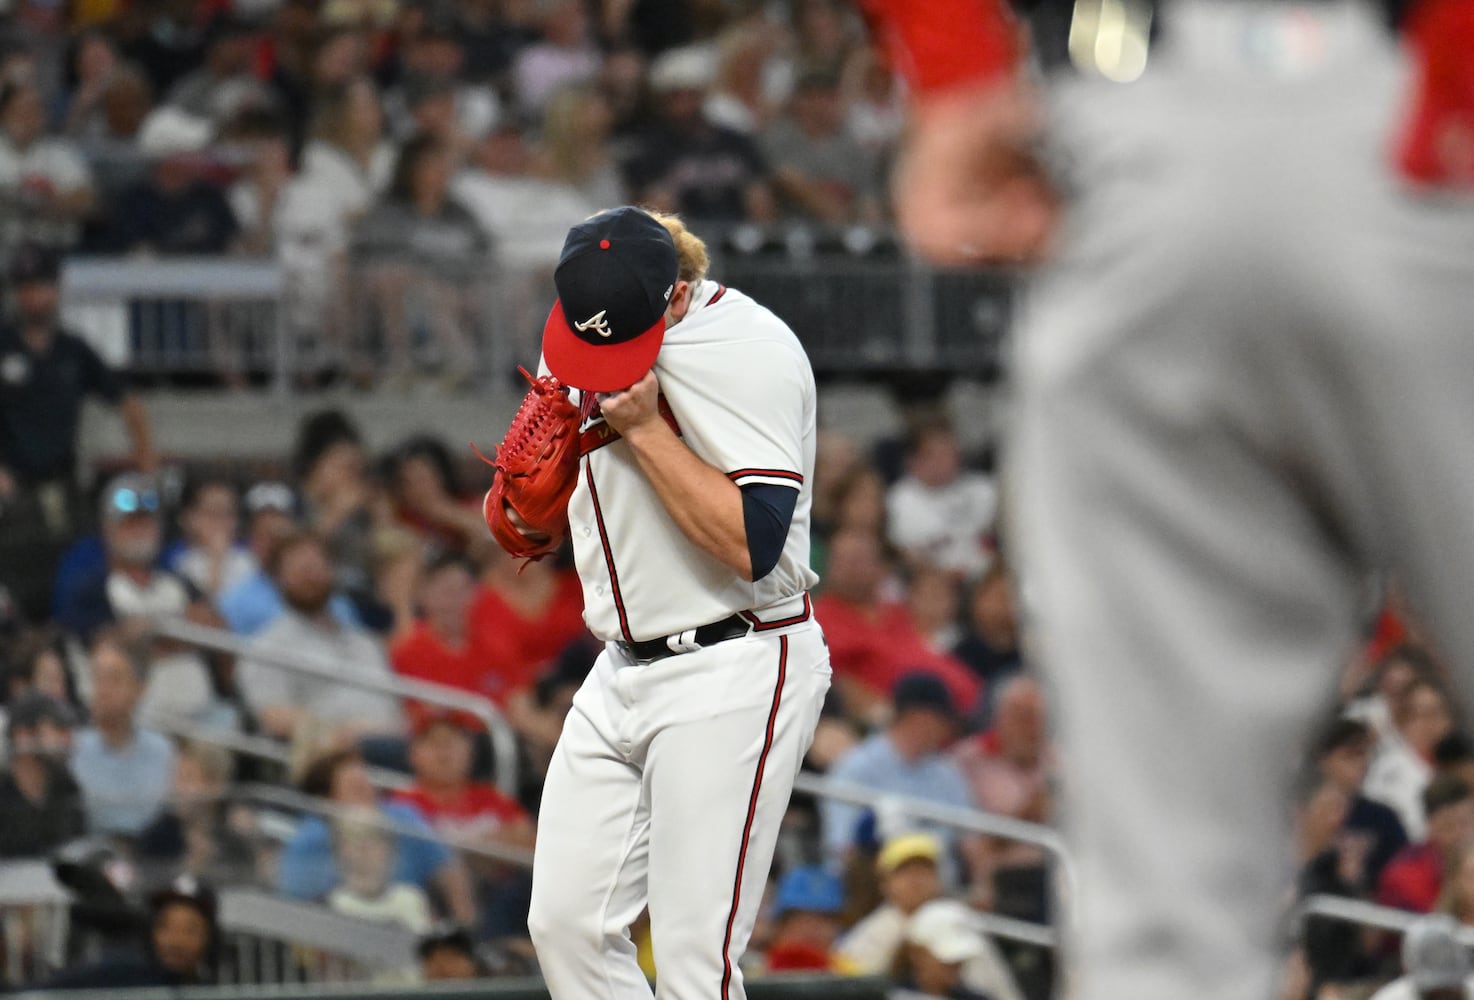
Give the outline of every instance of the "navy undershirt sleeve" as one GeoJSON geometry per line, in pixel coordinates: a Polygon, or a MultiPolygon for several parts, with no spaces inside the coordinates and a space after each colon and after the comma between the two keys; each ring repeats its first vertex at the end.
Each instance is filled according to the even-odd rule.
{"type": "Polygon", "coordinates": [[[741,487],[745,530],[753,581],[761,579],[774,569],[782,553],[798,497],[798,489],[766,483],[753,483],[741,487]]]}

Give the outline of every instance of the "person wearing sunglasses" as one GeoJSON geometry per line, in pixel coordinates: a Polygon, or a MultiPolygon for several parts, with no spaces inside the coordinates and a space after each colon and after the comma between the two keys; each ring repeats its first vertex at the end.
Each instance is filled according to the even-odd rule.
{"type": "MultiPolygon", "coordinates": [[[[145,640],[155,617],[183,616],[201,624],[223,626],[221,618],[191,582],[159,565],[163,528],[161,496],[149,478],[127,472],[110,481],[101,494],[99,516],[106,565],[75,589],[57,617],[60,624],[75,637],[86,643],[106,628],[117,627],[128,640],[145,640]]],[[[161,640],[149,642],[145,688],[139,708],[140,717],[154,721],[166,718],[187,720],[196,724],[234,728],[239,713],[221,693],[210,661],[196,649],[161,640]]]]}

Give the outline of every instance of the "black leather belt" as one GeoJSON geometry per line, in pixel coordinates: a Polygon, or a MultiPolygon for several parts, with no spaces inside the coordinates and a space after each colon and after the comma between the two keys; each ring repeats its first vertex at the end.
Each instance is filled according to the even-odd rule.
{"type": "Polygon", "coordinates": [[[752,630],[749,622],[737,613],[727,618],[679,634],[640,641],[619,643],[622,650],[632,660],[643,663],[652,662],[685,652],[689,652],[748,634],[752,630]]]}

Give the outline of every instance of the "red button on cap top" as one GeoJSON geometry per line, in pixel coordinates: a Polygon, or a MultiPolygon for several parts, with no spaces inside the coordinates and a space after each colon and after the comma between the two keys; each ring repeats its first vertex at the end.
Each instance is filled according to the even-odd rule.
{"type": "Polygon", "coordinates": [[[600,248],[606,250],[610,248],[610,241],[607,239],[602,239],[599,244],[600,248]]]}

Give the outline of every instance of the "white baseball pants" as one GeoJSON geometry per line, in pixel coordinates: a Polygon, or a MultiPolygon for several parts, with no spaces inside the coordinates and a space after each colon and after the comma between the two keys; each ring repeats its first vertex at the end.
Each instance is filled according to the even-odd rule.
{"type": "Polygon", "coordinates": [[[827,650],[818,624],[810,623],[751,635],[645,665],[630,663],[614,644],[601,653],[575,700],[549,768],[540,811],[529,925],[545,979],[554,1000],[648,1000],[652,994],[626,930],[648,901],[661,1000],[742,1000],[745,994],[738,963],[753,928],[793,782],[810,744],[830,679],[827,650]]]}

